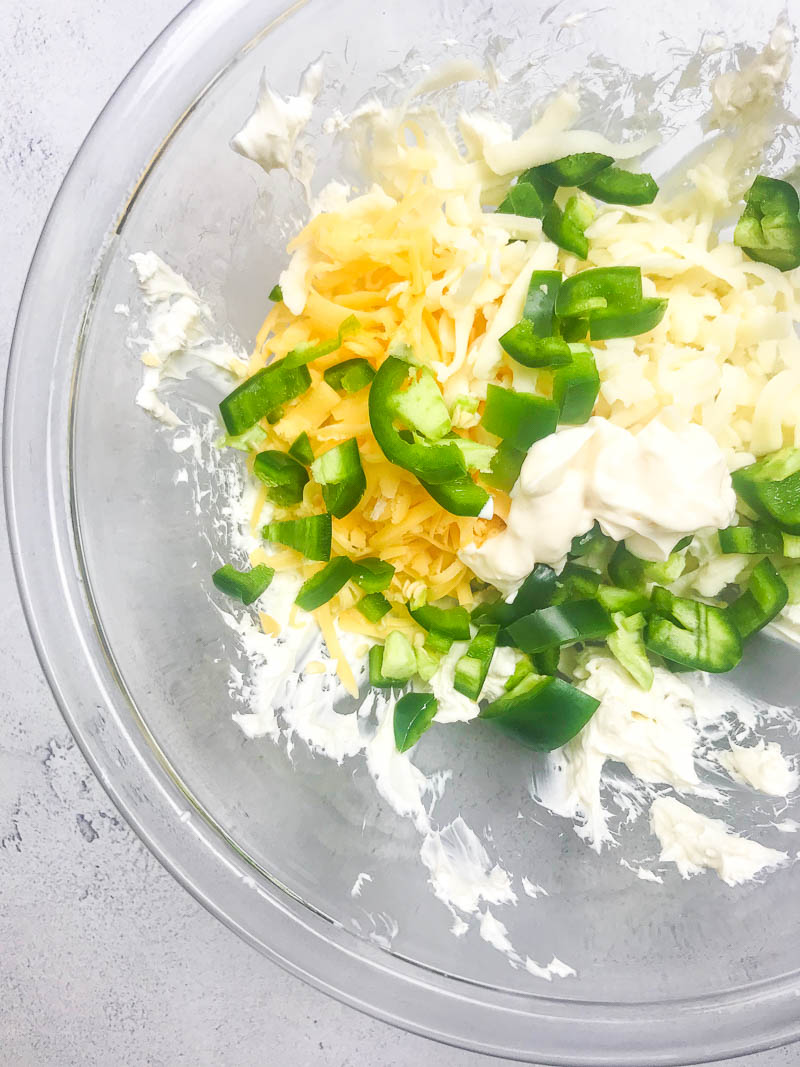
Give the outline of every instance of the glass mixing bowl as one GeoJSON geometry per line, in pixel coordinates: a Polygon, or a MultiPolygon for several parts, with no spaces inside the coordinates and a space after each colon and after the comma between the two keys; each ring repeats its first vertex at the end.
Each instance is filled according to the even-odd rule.
{"type": "MultiPolygon", "coordinates": [[[[5,430],[7,506],[20,587],[38,652],[64,715],[101,782],[148,846],[205,906],[272,959],[351,1005],[423,1034],[482,1052],[557,1064],[687,1063],[774,1046],[800,1037],[799,868],[788,866],[761,885],[730,890],[710,874],[683,882],[673,872],[662,886],[637,882],[610,850],[598,858],[563,822],[530,805],[530,757],[499,738],[457,726],[428,734],[418,756],[424,770],[451,766],[456,787],[447,795],[510,868],[547,884],[550,894],[503,915],[513,937],[546,962],[554,953],[577,968],[579,977],[548,985],[516,969],[475,934],[453,938],[445,909],[428,888],[414,829],[382,805],[359,759],[340,767],[295,745],[292,760],[270,740],[247,742],[232,721],[228,680],[233,636],[206,599],[214,548],[224,549],[224,530],[193,511],[189,492],[173,483],[185,459],[133,404],[141,367],[125,344],[129,323],[114,307],[137,299],[127,256],[152,247],[186,275],[246,345],[252,343],[299,207],[298,193],[283,175],[269,177],[228,150],[227,142],[250,111],[262,66],[278,90],[292,93],[307,62],[325,53],[326,81],[315,121],[323,181],[349,166],[325,141],[320,122],[338,108],[348,112],[374,87],[393,96],[442,59],[501,55],[503,68],[518,72],[494,104],[509,119],[575,74],[585,84],[589,124],[613,135],[641,132],[662,119],[692,124],[708,101],[688,76],[678,77],[710,30],[734,41],[764,42],[784,2],[609,3],[590,13],[574,0],[442,0],[379,4],[371,0],[302,0],[285,10],[280,0],[197,0],[169,27],[123,83],[92,130],[62,187],[38,247],[20,310],[8,382],[5,430]],[[374,878],[357,899],[350,890],[362,870],[374,878]]],[[[739,688],[784,705],[795,702],[797,659],[790,647],[764,637],[735,681],[739,688]]],[[[485,83],[454,91],[467,106],[489,99],[485,83]]],[[[750,794],[733,791],[732,814],[753,806],[750,794]]],[[[201,382],[191,382],[196,402],[214,402],[201,382]]]]}

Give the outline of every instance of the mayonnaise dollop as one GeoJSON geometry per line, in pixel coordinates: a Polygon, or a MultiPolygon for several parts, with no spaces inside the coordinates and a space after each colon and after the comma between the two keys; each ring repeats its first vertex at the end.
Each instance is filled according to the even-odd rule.
{"type": "Polygon", "coordinates": [[[600,417],[593,417],[583,426],[566,428],[534,444],[527,455],[518,480],[511,493],[512,502],[506,529],[477,548],[470,544],[458,556],[477,576],[510,596],[538,562],[561,569],[574,537],[588,531],[596,520],[605,534],[626,544],[640,558],[664,561],[682,537],[703,528],[722,528],[733,522],[736,500],[725,458],[711,434],[701,427],[663,413],[635,434],[600,417]]]}

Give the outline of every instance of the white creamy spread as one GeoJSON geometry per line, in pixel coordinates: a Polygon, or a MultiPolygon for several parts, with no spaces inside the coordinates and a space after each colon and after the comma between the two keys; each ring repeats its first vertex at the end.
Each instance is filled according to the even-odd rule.
{"type": "Polygon", "coordinates": [[[712,869],[731,887],[753,879],[759,872],[779,866],[787,860],[787,854],[767,847],[733,833],[723,821],[710,818],[695,811],[671,797],[658,797],[651,806],[651,826],[661,845],[661,860],[675,863],[682,877],[687,878],[705,869],[712,869]]]}
{"type": "Polygon", "coordinates": [[[508,595],[514,594],[538,561],[562,568],[573,538],[590,530],[596,520],[605,534],[626,544],[635,555],[648,560],[665,560],[682,537],[704,527],[722,528],[732,523],[736,501],[724,455],[712,436],[700,426],[662,415],[635,434],[595,415],[583,426],[563,429],[535,443],[528,452],[518,480],[511,493],[512,502],[506,529],[477,548],[470,545],[458,554],[477,576],[508,595]]]}
{"type": "Polygon", "coordinates": [[[274,169],[283,168],[303,183],[307,189],[314,167],[314,157],[309,148],[298,144],[298,140],[311,119],[314,102],[322,87],[323,64],[319,61],[309,66],[302,75],[298,95],[283,97],[270,86],[264,70],[255,108],[245,124],[231,141],[232,148],[241,155],[254,161],[268,173],[274,169]]]}
{"type": "Polygon", "coordinates": [[[729,751],[720,752],[717,757],[720,764],[727,769],[733,778],[767,794],[784,797],[793,792],[798,786],[800,777],[797,771],[784,756],[778,743],[774,742],[766,743],[762,738],[754,745],[744,747],[731,742],[729,751]]]}
{"type": "Polygon", "coordinates": [[[582,825],[576,827],[578,834],[597,850],[611,838],[601,795],[604,766],[609,761],[624,764],[637,779],[647,783],[666,783],[681,791],[694,792],[700,784],[694,758],[699,736],[694,724],[694,695],[680,677],[663,668],[655,667],[653,687],[648,691],[642,690],[609,654],[590,652],[582,656],[575,669],[576,685],[601,702],[587,726],[562,750],[563,772],[556,792],[545,779],[535,782],[546,805],[561,814],[582,819],[582,825]]]}
{"type": "MultiPolygon", "coordinates": [[[[464,722],[474,719],[480,711],[479,703],[454,690],[454,679],[456,664],[466,651],[468,646],[467,642],[455,642],[448,653],[444,656],[436,672],[430,680],[430,686],[438,702],[436,721],[441,723],[464,722]]],[[[513,648],[500,646],[496,648],[481,693],[481,700],[496,700],[504,691],[505,684],[512,674],[521,655],[513,648]]]]}
{"type": "MultiPolygon", "coordinates": [[[[148,308],[148,335],[141,358],[144,368],[142,385],[136,396],[136,403],[166,425],[175,428],[183,422],[159,395],[159,388],[165,379],[185,379],[190,371],[198,369],[218,383],[215,371],[223,371],[232,375],[242,371],[246,365],[243,355],[226,342],[215,340],[213,336],[214,326],[211,311],[185,279],[153,252],[135,253],[130,258],[136,270],[145,304],[148,308]]],[[[232,379],[225,377],[222,388],[230,388],[232,379]]]]}

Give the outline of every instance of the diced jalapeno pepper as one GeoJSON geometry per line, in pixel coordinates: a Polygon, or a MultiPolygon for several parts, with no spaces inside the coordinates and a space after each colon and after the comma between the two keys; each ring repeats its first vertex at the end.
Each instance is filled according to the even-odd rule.
{"type": "Polygon", "coordinates": [[[366,479],[361,463],[357,442],[354,437],[332,448],[318,457],[311,466],[311,472],[322,488],[323,499],[329,512],[336,517],[341,519],[351,512],[363,495],[366,488],[366,479]]]}
{"type": "Polygon", "coordinates": [[[758,563],[752,572],[744,592],[730,604],[728,610],[743,640],[761,629],[774,619],[787,604],[789,597],[789,590],[784,580],[769,560],[765,559],[758,563]]]}
{"type": "Polygon", "coordinates": [[[526,454],[506,441],[502,441],[498,447],[491,462],[490,471],[485,475],[483,480],[492,487],[509,493],[519,476],[526,454]]]}
{"type": "Polygon", "coordinates": [[[450,415],[435,377],[428,368],[415,368],[407,390],[395,392],[389,400],[391,410],[409,427],[429,440],[438,441],[450,431],[452,424],[450,415]]]}
{"type": "Polygon", "coordinates": [[[391,604],[381,592],[374,592],[366,595],[359,600],[355,606],[358,611],[369,621],[375,623],[379,622],[391,609],[391,604]]]}
{"type": "Polygon", "coordinates": [[[400,752],[405,752],[416,744],[422,735],[432,724],[438,708],[437,700],[432,694],[420,693],[407,693],[395,704],[393,724],[396,748],[400,752]]]}
{"type": "Polygon", "coordinates": [[[454,677],[454,688],[461,693],[474,701],[478,700],[489,670],[490,665],[496,648],[499,626],[495,624],[487,624],[479,627],[477,634],[472,640],[465,654],[456,663],[454,677]]]}
{"type": "Polygon", "coordinates": [[[230,564],[226,564],[213,573],[212,580],[217,589],[229,596],[240,600],[243,604],[248,605],[258,599],[269,586],[274,576],[274,570],[264,564],[260,564],[245,572],[239,571],[230,564]]]}
{"type": "Polygon", "coordinates": [[[652,666],[648,658],[643,635],[646,620],[643,614],[626,615],[622,612],[615,612],[612,616],[615,628],[607,639],[610,652],[642,689],[648,690],[652,687],[654,675],[652,666]]]}
{"type": "Polygon", "coordinates": [[[330,514],[323,514],[294,519],[270,522],[262,528],[262,536],[265,540],[282,544],[297,551],[308,559],[325,562],[330,560],[332,527],[330,514]]]}
{"type": "Polygon", "coordinates": [[[652,203],[658,192],[658,186],[650,174],[630,172],[620,168],[611,166],[603,170],[582,185],[584,191],[595,198],[607,203],[618,204],[630,206],[645,205],[652,203]]]}
{"type": "Polygon", "coordinates": [[[598,550],[607,546],[610,540],[602,531],[599,525],[595,523],[590,530],[583,534],[573,538],[570,548],[569,557],[581,557],[589,555],[598,550]]]}
{"type": "Polygon", "coordinates": [[[270,291],[269,295],[269,299],[274,302],[281,302],[283,299],[283,293],[280,284],[275,284],[270,291]]]}
{"type": "Polygon", "coordinates": [[[295,440],[290,447],[288,451],[289,455],[308,468],[314,462],[314,456],[308,435],[304,430],[295,440]]]}
{"type": "Polygon", "coordinates": [[[573,563],[567,563],[559,576],[557,588],[552,600],[552,604],[557,605],[570,601],[588,599],[595,597],[601,584],[601,576],[598,572],[586,567],[573,563]]]}
{"type": "Polygon", "coordinates": [[[510,188],[505,198],[496,210],[500,213],[514,214],[526,217],[543,218],[548,206],[552,203],[556,191],[555,186],[545,180],[536,167],[522,174],[515,185],[510,188]]]}
{"type": "Polygon", "coordinates": [[[554,432],[558,422],[558,408],[556,403],[538,395],[520,392],[490,384],[487,389],[486,404],[481,422],[485,429],[504,439],[511,446],[524,452],[536,441],[554,432]]]}
{"type": "Polygon", "coordinates": [[[407,681],[413,676],[416,670],[416,657],[410,641],[406,635],[398,631],[393,631],[387,637],[382,652],[381,670],[387,679],[407,681]]]}
{"type": "Polygon", "coordinates": [[[302,501],[304,488],[309,479],[306,468],[289,454],[276,450],[269,450],[257,454],[254,460],[253,473],[267,486],[267,498],[282,507],[290,507],[302,501]]]}
{"type": "Polygon", "coordinates": [[[560,318],[572,318],[582,316],[596,310],[610,307],[624,310],[638,306],[642,299],[641,268],[621,266],[592,268],[584,270],[564,279],[557,297],[555,312],[560,318]]]}
{"type": "Polygon", "coordinates": [[[489,499],[489,494],[481,487],[476,484],[469,475],[464,475],[445,484],[429,484],[421,479],[421,484],[430,495],[439,505],[452,514],[467,517],[476,517],[481,513],[489,499]]]}
{"type": "Polygon", "coordinates": [[[666,561],[648,561],[640,559],[628,550],[623,543],[619,543],[609,562],[608,569],[609,577],[617,586],[638,592],[644,592],[650,583],[669,584],[677,580],[684,571],[686,563],[685,555],[675,550],[666,561]]]}
{"type": "Polygon", "coordinates": [[[413,649],[409,642],[409,648],[414,659],[414,666],[410,671],[400,670],[404,677],[392,677],[383,671],[384,647],[380,645],[375,645],[370,648],[369,655],[369,680],[370,686],[378,688],[394,688],[404,686],[413,675],[416,665],[416,660],[413,656],[413,649]]]}
{"type": "Polygon", "coordinates": [[[596,596],[598,600],[606,610],[613,614],[620,613],[627,615],[646,613],[650,607],[650,603],[647,597],[635,591],[610,585],[600,585],[596,592],[596,596]]]}
{"type": "MultiPolygon", "coordinates": [[[[588,319],[589,336],[594,340],[633,336],[649,331],[662,319],[668,302],[657,299],[644,299],[642,293],[641,270],[637,267],[603,267],[582,271],[564,280],[556,302],[556,313],[565,320],[588,319]]],[[[566,336],[566,321],[562,325],[562,334],[566,336]]]]}
{"type": "Polygon", "coordinates": [[[401,391],[412,371],[408,363],[394,356],[386,359],[377,372],[370,387],[369,402],[369,414],[372,431],[381,449],[390,461],[408,470],[429,484],[442,484],[461,477],[467,473],[466,463],[458,447],[451,442],[427,443],[417,443],[405,439],[393,424],[396,417],[395,396],[401,391]]]}
{"type": "Polygon", "coordinates": [[[611,167],[614,162],[612,157],[604,154],[592,152],[570,154],[551,163],[538,166],[539,174],[554,186],[565,187],[582,186],[604,171],[611,167]]]}
{"type": "Polygon", "coordinates": [[[352,577],[353,565],[351,561],[345,557],[335,557],[318,572],[304,582],[295,599],[295,604],[303,610],[310,612],[315,610],[332,599],[352,577]]]}
{"type": "Polygon", "coordinates": [[[593,354],[587,346],[572,344],[570,348],[573,361],[567,366],[558,368],[553,375],[553,401],[557,405],[559,422],[580,426],[590,418],[599,393],[600,380],[593,354]]]}
{"type": "Polygon", "coordinates": [[[549,206],[542,221],[542,230],[550,240],[561,248],[581,259],[587,259],[589,245],[585,230],[595,214],[589,203],[578,197],[571,197],[563,212],[555,202],[549,206]]]}
{"type": "Polygon", "coordinates": [[[324,370],[323,377],[326,383],[338,392],[353,394],[370,384],[375,375],[375,371],[366,359],[360,358],[351,358],[324,370]]]}
{"type": "Polygon", "coordinates": [[[643,299],[637,307],[624,311],[615,310],[610,308],[596,310],[589,315],[590,338],[594,341],[636,336],[649,332],[660,323],[665,313],[668,301],[666,299],[650,298],[643,299]]]}
{"type": "Polygon", "coordinates": [[[355,560],[352,581],[367,593],[381,592],[389,587],[396,569],[390,564],[375,557],[369,557],[355,560]]]}
{"type": "Polygon", "coordinates": [[[780,553],[782,548],[782,538],[780,532],[759,524],[749,526],[739,525],[720,530],[718,535],[720,547],[723,554],[769,554],[780,553]]]}
{"type": "Polygon", "coordinates": [[[548,751],[561,747],[574,737],[586,724],[599,706],[599,701],[559,678],[529,673],[512,689],[504,694],[481,711],[479,718],[493,723],[525,746],[541,751],[548,751]]]}
{"type": "Polygon", "coordinates": [[[555,675],[558,671],[560,660],[561,650],[559,646],[553,646],[531,656],[533,668],[537,673],[543,675],[555,675]]]}
{"type": "Polygon", "coordinates": [[[735,229],[734,241],[751,259],[769,264],[783,271],[793,269],[800,265],[800,203],[796,191],[789,183],[759,175],[747,193],[745,209],[735,229]]]}
{"type": "Polygon", "coordinates": [[[409,612],[414,620],[425,630],[457,640],[470,640],[470,616],[464,607],[441,608],[431,605],[424,604],[416,608],[409,607],[409,612]]]}
{"type": "Polygon", "coordinates": [[[504,351],[520,364],[533,368],[540,368],[562,366],[571,362],[569,344],[559,337],[539,337],[530,321],[523,319],[499,338],[499,342],[504,351]]]}
{"type": "Polygon", "coordinates": [[[576,643],[604,638],[613,631],[614,625],[608,613],[597,601],[586,599],[544,608],[517,620],[507,627],[508,633],[516,647],[527,653],[537,653],[554,646],[560,647],[576,643]]]}
{"type": "Polygon", "coordinates": [[[666,659],[689,669],[720,673],[733,669],[741,659],[742,649],[740,634],[728,610],[676,596],[658,585],[653,591],[651,599],[654,612],[648,620],[645,635],[645,644],[648,649],[666,659]]]}
{"type": "Polygon", "coordinates": [[[509,603],[502,600],[480,605],[472,612],[473,622],[478,620],[482,623],[496,623],[505,628],[518,619],[547,606],[551,603],[557,587],[557,577],[555,571],[546,564],[537,564],[529,575],[524,580],[513,601],[509,603]]]}
{"type": "Polygon", "coordinates": [[[733,487],[742,499],[759,515],[775,523],[789,534],[800,534],[800,448],[784,448],[734,472],[732,476],[733,487]]]}
{"type": "Polygon", "coordinates": [[[289,352],[284,361],[287,367],[292,368],[302,366],[314,360],[331,354],[340,348],[345,338],[357,332],[360,328],[360,323],[354,315],[350,315],[340,324],[336,338],[314,344],[305,342],[289,352]]]}
{"type": "Polygon", "coordinates": [[[235,436],[243,433],[268,414],[306,391],[312,382],[307,368],[301,366],[292,368],[283,359],[264,368],[242,383],[220,402],[220,411],[228,434],[235,436]]]}

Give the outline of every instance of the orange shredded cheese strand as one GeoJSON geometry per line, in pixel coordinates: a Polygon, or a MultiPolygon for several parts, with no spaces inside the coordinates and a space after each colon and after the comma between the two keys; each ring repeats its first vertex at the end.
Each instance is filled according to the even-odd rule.
{"type": "Polygon", "coordinates": [[[330,655],[336,661],[337,673],[343,685],[352,696],[358,697],[358,688],[351,668],[345,656],[337,635],[329,606],[324,604],[313,613],[322,633],[330,655]]]}

